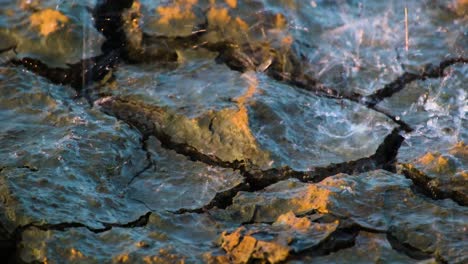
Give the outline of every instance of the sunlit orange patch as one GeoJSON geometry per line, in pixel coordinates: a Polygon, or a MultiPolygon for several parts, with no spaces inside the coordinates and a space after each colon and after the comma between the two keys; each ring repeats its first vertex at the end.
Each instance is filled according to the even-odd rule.
{"type": "Polygon", "coordinates": [[[306,189],[291,200],[291,204],[293,208],[295,208],[296,213],[300,213],[309,211],[313,209],[321,213],[328,213],[328,209],[327,207],[329,202],[329,198],[332,193],[331,191],[325,188],[319,188],[314,185],[308,185],[306,189]]]}
{"type": "Polygon", "coordinates": [[[461,174],[460,175],[463,179],[468,180],[468,171],[463,171],[459,173],[461,174]]]}
{"type": "Polygon", "coordinates": [[[467,145],[462,141],[460,141],[450,149],[449,152],[451,154],[458,157],[461,157],[468,160],[468,145],[467,145]]]}
{"type": "Polygon", "coordinates": [[[290,47],[292,45],[293,41],[293,37],[290,35],[288,35],[282,39],[282,44],[287,47],[290,47]]]}
{"type": "Polygon", "coordinates": [[[236,22],[242,30],[247,31],[249,29],[249,25],[243,20],[239,17],[236,17],[236,21],[235,19],[236,22]]]}
{"type": "Polygon", "coordinates": [[[238,263],[248,263],[254,259],[267,261],[270,263],[278,263],[285,260],[289,254],[289,247],[273,242],[269,242],[258,240],[254,237],[248,234],[242,235],[246,228],[240,227],[230,234],[224,231],[221,237],[223,242],[221,246],[226,252],[231,262],[238,263]]]}
{"type": "Polygon", "coordinates": [[[419,163],[423,164],[424,165],[428,165],[434,161],[435,160],[435,156],[430,152],[426,153],[425,155],[418,159],[419,163]]]}
{"type": "Polygon", "coordinates": [[[237,6],[237,0],[225,0],[225,1],[228,5],[230,8],[236,8],[237,6]]]}
{"type": "Polygon", "coordinates": [[[63,27],[68,21],[69,23],[69,18],[64,15],[60,12],[56,10],[50,9],[45,9],[35,13],[30,16],[30,25],[39,29],[40,35],[47,36],[52,33],[63,27]]]}
{"type": "Polygon", "coordinates": [[[307,218],[300,218],[296,217],[294,213],[290,210],[288,213],[280,215],[277,219],[274,225],[285,225],[299,231],[306,231],[311,225],[311,221],[307,218]]]}
{"type": "Polygon", "coordinates": [[[160,18],[158,21],[159,24],[169,24],[171,20],[192,19],[196,18],[192,10],[193,5],[197,4],[198,0],[176,0],[172,5],[164,6],[157,7],[157,11],[160,16],[160,18]]]}
{"type": "Polygon", "coordinates": [[[80,251],[73,248],[71,248],[70,251],[70,258],[72,259],[76,259],[83,258],[84,256],[80,251]]]}
{"type": "Polygon", "coordinates": [[[125,263],[129,261],[129,257],[128,254],[124,254],[117,256],[117,258],[116,259],[118,263],[125,263]]]}
{"type": "Polygon", "coordinates": [[[218,8],[212,7],[208,12],[207,16],[208,20],[208,23],[212,26],[225,26],[230,22],[231,18],[228,13],[228,10],[225,8],[218,8]]]}
{"type": "Polygon", "coordinates": [[[256,93],[257,89],[258,81],[254,75],[245,75],[248,80],[250,84],[246,92],[242,95],[234,99],[238,106],[238,110],[231,118],[231,122],[239,128],[249,139],[253,141],[254,139],[249,127],[248,114],[247,108],[245,105],[248,99],[249,99],[256,93]]]}
{"type": "Polygon", "coordinates": [[[287,21],[286,20],[285,16],[283,14],[279,13],[277,15],[276,13],[275,20],[275,27],[278,29],[282,29],[286,28],[287,21]]]}
{"type": "Polygon", "coordinates": [[[193,19],[196,17],[195,16],[191,10],[184,10],[179,6],[169,6],[165,7],[158,7],[157,10],[160,16],[160,18],[157,23],[164,24],[169,24],[171,20],[189,19],[193,19]]]}
{"type": "Polygon", "coordinates": [[[437,159],[437,170],[440,171],[444,171],[449,168],[449,162],[448,158],[441,156],[437,159]]]}

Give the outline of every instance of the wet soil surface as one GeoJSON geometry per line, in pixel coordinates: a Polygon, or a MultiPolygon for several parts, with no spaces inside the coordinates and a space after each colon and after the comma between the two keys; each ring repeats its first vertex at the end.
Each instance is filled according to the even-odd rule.
{"type": "Polygon", "coordinates": [[[468,66],[468,3],[464,1],[384,1],[377,3],[350,1],[189,0],[161,1],[132,0],[46,1],[0,1],[0,257],[11,263],[468,263],[468,121],[468,66]]]}

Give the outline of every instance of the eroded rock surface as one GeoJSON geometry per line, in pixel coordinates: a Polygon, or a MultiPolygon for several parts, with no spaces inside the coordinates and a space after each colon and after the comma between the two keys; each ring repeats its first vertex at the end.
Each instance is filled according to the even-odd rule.
{"type": "Polygon", "coordinates": [[[465,1],[347,2],[314,1],[202,0],[148,1],[144,0],[44,1],[5,1],[0,13],[0,257],[12,263],[350,263],[467,263],[467,137],[466,107],[467,47],[465,1]],[[404,14],[408,12],[409,40],[405,41],[404,14]]]}
{"type": "Polygon", "coordinates": [[[339,218],[349,219],[362,228],[385,233],[400,242],[427,255],[450,262],[463,263],[467,257],[463,250],[467,242],[462,238],[466,235],[468,213],[467,209],[449,200],[435,202],[427,198],[415,194],[411,189],[412,182],[403,176],[383,171],[376,171],[353,176],[343,174],[330,177],[317,184],[308,184],[291,181],[280,182],[267,188],[263,191],[254,193],[240,193],[235,197],[233,205],[224,210],[216,212],[219,218],[241,223],[248,222],[273,222],[281,215],[291,210],[296,214],[303,214],[314,212],[333,215],[339,218]],[[424,217],[431,214],[431,218],[424,217]]]}
{"type": "Polygon", "coordinates": [[[146,163],[145,156],[139,145],[139,135],[127,127],[117,128],[113,120],[98,111],[86,108],[86,104],[73,102],[65,98],[72,94],[70,90],[65,90],[36,78],[28,73],[19,74],[16,69],[0,68],[0,84],[2,88],[1,107],[0,111],[4,122],[0,130],[2,160],[0,173],[2,205],[1,222],[11,234],[17,227],[31,223],[50,224],[69,222],[77,222],[97,228],[103,228],[102,222],[125,222],[130,221],[145,213],[146,208],[119,196],[122,189],[135,173],[146,163]]]}

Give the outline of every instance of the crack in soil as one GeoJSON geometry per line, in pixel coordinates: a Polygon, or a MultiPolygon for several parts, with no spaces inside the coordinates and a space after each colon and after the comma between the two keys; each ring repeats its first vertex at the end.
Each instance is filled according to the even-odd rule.
{"type": "Polygon", "coordinates": [[[416,191],[434,200],[450,199],[456,203],[461,206],[468,206],[468,196],[461,191],[453,190],[447,190],[442,187],[436,179],[430,177],[421,171],[415,168],[409,164],[399,164],[398,169],[406,178],[410,179],[413,183],[415,187],[416,191]]]}
{"type": "MultiPolygon", "coordinates": [[[[445,76],[444,69],[457,63],[468,64],[468,58],[451,58],[441,61],[438,66],[429,65],[419,73],[405,72],[397,78],[367,97],[357,93],[343,93],[321,84],[302,70],[308,64],[297,59],[296,55],[291,53],[283,54],[276,50],[269,50],[268,59],[270,64],[264,69],[265,58],[258,61],[254,58],[258,51],[253,48],[238,47],[235,43],[225,42],[199,44],[200,38],[208,30],[200,30],[187,37],[150,36],[137,27],[132,27],[131,21],[139,19],[138,11],[132,10],[133,0],[114,1],[110,0],[101,0],[96,5],[93,14],[96,29],[103,34],[106,39],[101,48],[103,54],[92,58],[84,59],[65,68],[51,67],[36,59],[31,58],[13,59],[8,62],[14,66],[21,66],[55,84],[70,85],[81,96],[85,97],[92,106],[94,101],[87,88],[90,84],[107,80],[121,61],[129,63],[153,62],[168,63],[177,61],[177,54],[175,48],[190,48],[199,47],[220,53],[216,61],[226,64],[231,70],[243,72],[253,70],[263,72],[271,78],[314,93],[319,96],[340,100],[349,100],[363,105],[370,109],[383,114],[400,126],[387,136],[372,156],[352,161],[315,168],[309,171],[296,171],[289,167],[276,168],[267,170],[258,170],[252,167],[248,161],[227,162],[213,155],[204,154],[188,144],[173,142],[170,136],[163,133],[155,133],[164,148],[171,149],[193,161],[199,161],[208,165],[229,168],[240,172],[245,181],[228,190],[216,193],[215,197],[204,207],[193,209],[180,209],[174,214],[195,213],[204,213],[214,207],[224,209],[231,205],[235,196],[242,191],[252,192],[261,190],[270,185],[283,180],[294,178],[304,182],[318,182],[332,175],[340,173],[354,174],[379,169],[395,172],[395,158],[404,138],[398,134],[401,130],[411,132],[411,126],[397,117],[378,107],[378,103],[404,89],[406,85],[414,81],[430,78],[440,78],[445,76]],[[148,51],[144,45],[155,44],[165,47],[155,51],[148,51]],[[288,62],[297,66],[288,72],[281,71],[288,62]],[[287,61],[282,60],[279,55],[285,55],[287,61]]],[[[6,243],[1,239],[0,248],[16,249],[21,239],[22,232],[31,227],[46,231],[51,230],[64,231],[71,228],[85,228],[95,233],[101,233],[110,230],[114,227],[126,228],[141,227],[147,225],[151,211],[133,221],[126,223],[101,223],[104,228],[93,228],[81,223],[75,222],[52,224],[41,224],[31,223],[17,228],[12,236],[6,243]]],[[[378,230],[371,230],[355,225],[334,231],[330,237],[315,247],[292,256],[296,258],[310,254],[326,255],[353,246],[357,235],[362,231],[382,233],[378,230]]],[[[466,207],[467,199],[454,192],[447,192],[430,183],[432,179],[420,172],[406,169],[402,172],[425,194],[433,199],[449,198],[466,207]]],[[[388,240],[394,249],[418,260],[430,258],[430,254],[401,243],[386,230],[388,240]]],[[[139,176],[152,167],[151,155],[146,146],[146,140],[142,140],[142,149],[146,151],[146,157],[149,163],[134,175],[128,183],[127,187],[139,176]]],[[[15,49],[11,47],[0,50],[0,54],[15,49]]],[[[142,130],[143,139],[147,138],[148,133],[142,130]]],[[[16,253],[9,253],[10,259],[16,253]]],[[[436,256],[438,260],[443,261],[440,257],[436,256]]],[[[200,25],[202,29],[207,25],[200,25]]]]}
{"type": "MultiPolygon", "coordinates": [[[[111,223],[99,222],[105,227],[101,228],[94,228],[82,223],[76,222],[68,222],[53,224],[44,224],[30,223],[22,226],[18,226],[14,231],[4,238],[0,236],[0,255],[3,259],[8,260],[8,263],[19,263],[20,261],[18,253],[18,246],[21,244],[23,232],[30,228],[36,228],[42,231],[65,231],[74,228],[84,228],[96,234],[108,231],[115,227],[118,228],[128,228],[143,227],[147,225],[152,212],[150,211],[135,220],[127,223],[111,223]]],[[[0,224],[0,231],[4,229],[0,224]]]]}
{"type": "MultiPolygon", "coordinates": [[[[250,170],[244,167],[231,169],[238,169],[244,177],[244,182],[232,188],[222,192],[218,192],[212,200],[206,205],[200,208],[192,209],[182,208],[172,213],[180,214],[189,213],[202,213],[215,207],[221,209],[225,209],[232,204],[234,198],[239,191],[252,192],[261,190],[280,181],[294,178],[302,182],[319,182],[328,177],[339,173],[354,174],[380,169],[384,169],[393,172],[397,171],[394,164],[397,153],[400,146],[404,139],[399,133],[398,127],[390,133],[372,156],[353,161],[345,162],[337,164],[332,164],[326,167],[316,167],[309,171],[295,171],[289,167],[275,168],[264,170],[250,170]]],[[[182,153],[180,154],[188,155],[188,153],[182,153]]]]}
{"type": "Polygon", "coordinates": [[[414,81],[419,80],[425,80],[429,78],[441,78],[445,76],[444,70],[448,67],[459,63],[464,64],[468,64],[468,58],[460,57],[456,58],[449,58],[444,60],[437,66],[430,64],[425,66],[421,73],[415,73],[405,72],[393,81],[382,88],[378,90],[371,95],[364,97],[363,100],[365,104],[371,107],[375,106],[377,104],[386,98],[393,96],[396,93],[404,89],[406,85],[414,81]]]}

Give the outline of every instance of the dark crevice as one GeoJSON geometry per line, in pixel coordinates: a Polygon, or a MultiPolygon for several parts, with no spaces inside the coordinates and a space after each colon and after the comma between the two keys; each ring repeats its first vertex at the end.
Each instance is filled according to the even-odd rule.
{"type": "Polygon", "coordinates": [[[391,245],[393,249],[408,256],[409,257],[418,260],[422,260],[429,259],[433,256],[431,254],[424,252],[419,249],[412,246],[406,243],[401,243],[403,242],[398,241],[398,239],[389,232],[387,234],[387,239],[391,245]]]}
{"type": "Polygon", "coordinates": [[[307,256],[321,256],[328,255],[334,252],[348,248],[354,247],[356,238],[359,233],[359,228],[353,227],[347,228],[340,228],[335,231],[326,239],[317,245],[306,250],[299,252],[295,253],[290,257],[290,261],[295,259],[299,260],[307,256]]]}
{"type": "Polygon", "coordinates": [[[4,232],[0,223],[0,231],[2,231],[0,238],[0,258],[7,261],[7,263],[22,263],[19,255],[19,246],[22,240],[22,236],[25,231],[31,228],[35,228],[44,231],[65,231],[74,228],[85,228],[94,233],[102,233],[110,230],[115,227],[120,228],[129,228],[142,227],[146,226],[152,213],[153,212],[148,212],[135,220],[127,223],[100,223],[105,227],[101,228],[94,228],[79,222],[68,222],[53,224],[42,224],[32,223],[17,227],[12,233],[4,232]]]}
{"type": "MultiPolygon", "coordinates": [[[[418,260],[424,260],[431,259],[433,254],[429,254],[407,244],[401,242],[391,234],[391,230],[379,230],[361,226],[353,222],[346,224],[342,227],[340,227],[334,232],[328,238],[317,245],[304,251],[297,252],[290,257],[290,260],[300,260],[307,256],[322,256],[331,254],[335,252],[355,246],[356,239],[360,232],[364,232],[376,234],[385,234],[387,241],[391,244],[392,249],[413,259],[418,260]]],[[[349,220],[349,219],[341,217],[336,217],[332,215],[330,219],[341,219],[339,222],[349,220]]]]}
{"type": "Polygon", "coordinates": [[[27,57],[20,59],[11,59],[10,64],[18,66],[22,66],[32,72],[49,80],[51,83],[63,85],[69,85],[77,92],[77,96],[83,96],[90,102],[94,101],[84,92],[85,87],[92,83],[99,82],[108,79],[112,72],[112,71],[117,65],[120,59],[120,54],[116,51],[110,53],[86,59],[74,64],[68,64],[68,67],[64,68],[58,67],[50,67],[39,60],[27,57]]]}
{"type": "Polygon", "coordinates": [[[147,164],[140,170],[134,174],[132,178],[127,182],[126,188],[127,188],[132,184],[134,180],[154,166],[151,153],[148,149],[148,143],[147,138],[142,138],[141,142],[142,148],[142,150],[146,153],[145,155],[147,164]]]}
{"type": "MultiPolygon", "coordinates": [[[[235,196],[241,191],[250,192],[259,191],[282,180],[295,179],[304,182],[319,182],[328,177],[339,173],[356,174],[381,169],[395,172],[395,157],[404,139],[399,133],[401,129],[409,133],[413,128],[397,117],[376,106],[378,103],[400,91],[412,81],[443,77],[445,68],[458,63],[468,63],[468,59],[462,57],[443,60],[438,66],[428,66],[419,73],[406,72],[396,79],[371,95],[365,96],[355,93],[343,93],[321,84],[315,79],[301,72],[305,64],[297,59],[294,54],[286,54],[291,63],[296,66],[288,72],[281,71],[285,63],[278,60],[278,50],[275,56],[264,72],[271,78],[314,93],[319,96],[340,100],[348,100],[359,103],[388,117],[400,126],[388,135],[372,156],[353,161],[314,168],[308,171],[297,171],[289,167],[276,168],[265,170],[256,169],[247,161],[225,161],[213,155],[208,155],[187,144],[174,142],[169,135],[159,132],[153,133],[160,141],[164,148],[173,150],[193,161],[203,162],[208,165],[232,169],[240,172],[245,181],[230,189],[216,194],[209,203],[201,208],[191,209],[179,209],[175,214],[192,213],[204,213],[213,208],[225,209],[232,204],[235,196]]],[[[187,37],[150,36],[129,24],[136,17],[132,10],[133,0],[114,1],[110,0],[99,0],[93,12],[96,29],[104,35],[106,39],[101,49],[104,55],[89,58],[63,68],[51,67],[36,59],[26,58],[9,60],[12,65],[21,66],[38,75],[46,78],[52,83],[71,86],[79,96],[84,96],[90,103],[94,100],[85,88],[91,84],[107,80],[121,60],[127,63],[156,62],[164,63],[177,61],[176,49],[198,47],[200,38],[207,31],[201,30],[187,37]],[[158,46],[152,51],[148,47],[158,46]]],[[[63,231],[73,228],[85,228],[96,234],[111,230],[113,227],[124,228],[142,227],[147,225],[151,211],[133,221],[126,223],[101,223],[104,228],[94,228],[78,222],[51,224],[39,224],[33,223],[17,228],[11,239],[0,240],[0,248],[14,252],[19,244],[23,232],[29,228],[35,228],[46,231],[50,230],[63,231]]],[[[311,255],[318,256],[332,253],[355,245],[355,240],[360,231],[382,233],[382,231],[352,225],[347,227],[337,229],[331,236],[315,247],[293,255],[292,260],[311,255]]],[[[238,61],[243,57],[236,53],[232,53],[232,43],[205,43],[204,48],[220,53],[217,59],[233,70],[244,72],[248,70],[257,69],[264,61],[251,62],[255,58],[248,53],[241,53],[249,59],[245,62],[238,61]]],[[[464,206],[468,204],[466,197],[454,192],[448,192],[430,184],[432,179],[418,171],[405,170],[404,174],[424,193],[433,199],[442,199],[449,198],[464,206]]],[[[394,249],[418,260],[427,259],[432,255],[400,242],[389,233],[385,234],[394,249]]],[[[127,187],[139,176],[152,167],[151,155],[143,139],[142,146],[149,163],[132,177],[128,183],[127,187]]],[[[0,54],[15,48],[10,47],[0,50],[0,54]]],[[[148,131],[141,131],[145,140],[148,131]]],[[[23,166],[35,172],[35,168],[23,166]]],[[[11,257],[13,253],[8,253],[6,257],[11,257]]]]}
{"type": "Polygon", "coordinates": [[[99,222],[105,227],[101,228],[94,228],[82,223],[76,222],[68,222],[53,224],[42,224],[32,223],[18,227],[13,234],[20,235],[26,230],[30,228],[36,228],[43,231],[52,231],[50,230],[59,231],[65,231],[72,228],[85,228],[94,233],[100,233],[105,232],[110,230],[114,227],[121,228],[127,228],[142,227],[147,225],[149,218],[152,213],[149,212],[141,216],[137,219],[133,221],[126,223],[111,223],[99,222]]]}
{"type": "Polygon", "coordinates": [[[462,191],[452,190],[444,188],[440,184],[436,179],[430,177],[419,170],[408,164],[399,164],[399,169],[403,175],[412,181],[414,185],[414,190],[419,193],[434,200],[450,199],[456,203],[461,206],[468,206],[468,196],[462,191]]]}
{"type": "Polygon", "coordinates": [[[424,80],[430,78],[440,78],[445,76],[444,71],[446,68],[455,64],[460,63],[464,64],[468,63],[468,58],[460,57],[456,58],[451,58],[441,61],[437,67],[431,64],[426,66],[420,73],[415,73],[405,72],[396,79],[382,88],[378,90],[371,95],[367,96],[363,98],[366,105],[370,107],[374,106],[386,98],[393,96],[396,93],[404,89],[406,85],[414,81],[419,80],[424,80]]]}
{"type": "MultiPolygon", "coordinates": [[[[309,171],[296,171],[289,167],[275,168],[264,170],[257,170],[246,168],[245,166],[237,167],[231,167],[232,169],[239,170],[244,177],[244,182],[232,188],[222,192],[217,193],[211,202],[201,208],[193,209],[187,209],[183,208],[173,212],[178,214],[189,213],[203,213],[210,209],[216,207],[220,209],[225,209],[233,203],[233,200],[239,191],[252,192],[261,190],[280,181],[291,179],[297,179],[303,182],[319,182],[326,178],[340,173],[355,174],[381,169],[387,170],[392,172],[396,172],[395,163],[395,159],[399,148],[404,139],[399,133],[399,129],[394,129],[384,140],[377,150],[372,156],[353,161],[336,164],[332,164],[326,167],[317,167],[309,171]]],[[[188,155],[192,160],[203,161],[190,156],[191,153],[181,152],[180,154],[188,155]]]]}

